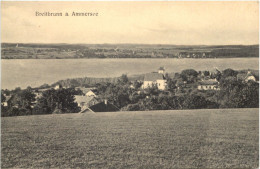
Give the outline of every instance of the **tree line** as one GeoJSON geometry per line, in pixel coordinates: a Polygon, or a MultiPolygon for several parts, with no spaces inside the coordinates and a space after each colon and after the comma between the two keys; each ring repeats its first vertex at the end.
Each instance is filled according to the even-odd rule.
{"type": "MultiPolygon", "coordinates": [[[[192,69],[186,69],[180,73],[176,73],[173,78],[166,74],[167,84],[166,90],[162,91],[155,86],[145,89],[141,89],[142,84],[142,80],[129,80],[128,75],[123,75],[114,82],[102,82],[95,84],[98,94],[100,100],[107,100],[123,111],[135,111],[158,110],[170,110],[193,109],[243,108],[259,108],[259,86],[257,82],[253,81],[246,82],[237,78],[238,71],[228,69],[210,75],[208,71],[204,71],[203,74],[212,78],[216,78],[219,82],[220,90],[208,90],[202,91],[197,89],[197,82],[200,80],[202,72],[198,72],[192,69]]],[[[83,95],[82,91],[71,88],[62,88],[57,90],[51,89],[42,92],[42,97],[36,97],[36,93],[29,87],[24,90],[17,88],[14,91],[2,90],[1,95],[1,106],[2,116],[34,115],[39,114],[66,113],[75,113],[80,111],[80,107],[75,102],[75,95],[83,95]],[[8,106],[3,106],[7,96],[11,96],[8,102],[8,106]]]]}
{"type": "Polygon", "coordinates": [[[194,85],[198,79],[198,75],[199,73],[192,69],[188,69],[181,72],[181,74],[177,74],[175,78],[170,78],[166,76],[167,80],[167,90],[161,91],[155,86],[140,91],[141,82],[139,80],[132,83],[128,80],[126,75],[121,76],[125,80],[116,82],[116,84],[112,83],[104,83],[97,85],[100,97],[107,99],[122,110],[130,111],[159,110],[189,109],[234,108],[255,108],[259,107],[259,88],[258,83],[251,81],[245,82],[236,78],[237,72],[231,69],[225,69],[222,73],[218,72],[212,77],[219,79],[220,90],[208,90],[202,91],[198,90],[196,85],[194,85]],[[190,86],[186,88],[185,87],[177,88],[178,84],[183,84],[184,80],[190,86]]]}
{"type": "Polygon", "coordinates": [[[12,95],[8,102],[8,106],[4,106],[3,104],[6,100],[6,96],[3,94],[8,92],[2,90],[1,95],[1,117],[10,116],[32,115],[47,114],[72,113],[75,113],[80,111],[80,106],[79,108],[76,102],[75,104],[75,99],[74,95],[81,94],[83,94],[82,93],[72,88],[65,89],[63,88],[57,90],[51,89],[47,90],[42,93],[42,96],[36,99],[36,94],[32,90],[29,86],[28,88],[24,90],[18,89],[15,90],[10,93],[12,95]]]}

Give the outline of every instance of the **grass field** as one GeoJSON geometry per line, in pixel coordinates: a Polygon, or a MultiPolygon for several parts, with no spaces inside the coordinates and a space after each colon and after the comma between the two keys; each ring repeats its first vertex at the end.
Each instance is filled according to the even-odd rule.
{"type": "Polygon", "coordinates": [[[224,168],[258,168],[258,153],[259,149],[258,140],[259,136],[258,109],[228,109],[226,110],[195,110],[173,111],[126,112],[106,113],[93,114],[89,113],[83,114],[46,115],[2,118],[2,131],[1,164],[2,168],[111,168],[224,168]]]}

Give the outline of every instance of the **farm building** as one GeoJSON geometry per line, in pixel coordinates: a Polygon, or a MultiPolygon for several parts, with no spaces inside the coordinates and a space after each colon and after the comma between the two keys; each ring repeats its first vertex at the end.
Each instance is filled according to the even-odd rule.
{"type": "Polygon", "coordinates": [[[220,90],[219,86],[219,82],[214,79],[209,79],[211,80],[206,80],[199,82],[198,89],[199,90],[220,90]]]}
{"type": "Polygon", "coordinates": [[[156,72],[146,74],[144,78],[144,82],[142,87],[143,89],[155,86],[157,86],[159,90],[165,90],[167,85],[167,80],[166,80],[164,75],[165,71],[163,67],[159,68],[158,73],[156,72]]]}

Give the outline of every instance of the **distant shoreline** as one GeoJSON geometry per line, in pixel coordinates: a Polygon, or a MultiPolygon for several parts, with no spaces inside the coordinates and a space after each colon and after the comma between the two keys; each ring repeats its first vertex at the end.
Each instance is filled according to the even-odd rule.
{"type": "Polygon", "coordinates": [[[239,59],[256,58],[260,58],[258,57],[228,57],[230,58],[223,57],[219,57],[217,58],[17,58],[13,59],[1,58],[1,60],[75,60],[79,59],[84,60],[90,60],[99,59],[101,60],[116,59],[114,60],[119,59],[121,60],[126,59],[149,59],[147,60],[154,59],[175,59],[188,60],[195,59],[193,60],[202,59],[239,59]]]}
{"type": "Polygon", "coordinates": [[[173,45],[158,45],[136,44],[69,44],[25,44],[19,43],[15,44],[5,43],[1,43],[1,55],[2,59],[84,59],[97,58],[101,59],[110,58],[138,58],[136,59],[145,58],[176,58],[180,59],[185,58],[241,58],[259,57],[259,45],[241,45],[211,46],[173,45]]]}

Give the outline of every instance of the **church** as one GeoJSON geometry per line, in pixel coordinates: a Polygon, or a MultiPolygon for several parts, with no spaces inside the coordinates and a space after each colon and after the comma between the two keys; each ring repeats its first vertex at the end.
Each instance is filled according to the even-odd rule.
{"type": "Polygon", "coordinates": [[[159,90],[165,90],[167,85],[167,81],[165,77],[165,71],[164,67],[160,67],[158,70],[158,72],[154,72],[146,74],[144,78],[144,82],[142,88],[145,89],[150,87],[157,86],[159,90]]]}

